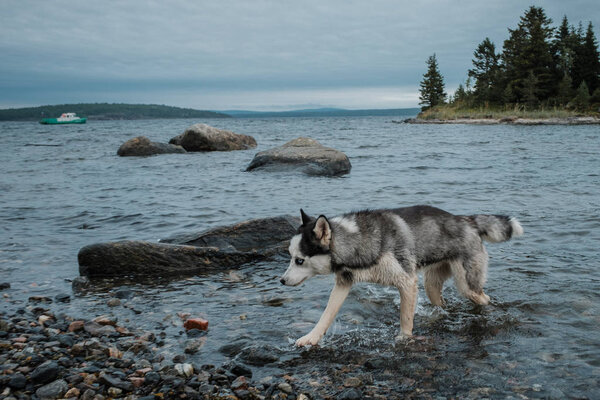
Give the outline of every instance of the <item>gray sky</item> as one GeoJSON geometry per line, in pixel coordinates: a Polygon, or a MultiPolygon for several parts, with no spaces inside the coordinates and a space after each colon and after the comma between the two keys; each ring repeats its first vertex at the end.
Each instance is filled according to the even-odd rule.
{"type": "Polygon", "coordinates": [[[597,0],[551,1],[483,0],[411,1],[374,0],[264,1],[233,0],[207,1],[150,1],[0,0],[0,108],[79,102],[153,103],[214,110],[237,109],[272,110],[329,106],[348,108],[397,108],[418,106],[418,83],[424,74],[426,58],[435,52],[449,92],[465,79],[475,47],[488,35],[499,49],[508,35],[507,27],[514,28],[529,5],[542,6],[557,26],[565,13],[572,24],[592,22],[599,37],[600,11],[597,0]]]}

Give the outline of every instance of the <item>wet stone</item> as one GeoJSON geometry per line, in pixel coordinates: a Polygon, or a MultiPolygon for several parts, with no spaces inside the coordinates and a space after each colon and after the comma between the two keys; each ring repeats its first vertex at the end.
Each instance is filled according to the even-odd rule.
{"type": "Polygon", "coordinates": [[[127,391],[132,391],[133,387],[132,383],[126,381],[120,380],[122,379],[106,374],[100,376],[99,380],[101,383],[111,387],[115,387],[116,388],[127,391]]]}
{"type": "Polygon", "coordinates": [[[358,389],[352,388],[350,389],[346,389],[336,396],[336,400],[357,400],[362,399],[362,394],[358,389]]]}
{"type": "Polygon", "coordinates": [[[57,378],[59,373],[60,369],[59,365],[54,361],[47,361],[37,367],[30,375],[30,379],[32,383],[38,384],[42,384],[50,382],[57,378]]]}
{"type": "Polygon", "coordinates": [[[74,278],[72,282],[72,290],[77,293],[80,292],[84,291],[85,289],[89,288],[90,284],[90,279],[85,276],[81,276],[74,278]]]}
{"type": "Polygon", "coordinates": [[[228,356],[232,357],[241,352],[243,348],[247,346],[250,342],[250,341],[245,339],[241,339],[234,342],[221,346],[218,350],[221,353],[228,356]]]}
{"type": "Polygon", "coordinates": [[[184,351],[187,354],[194,354],[198,352],[203,346],[205,342],[204,340],[200,339],[195,339],[187,342],[184,351]]]}
{"type": "Polygon", "coordinates": [[[147,373],[146,373],[144,377],[145,379],[144,383],[146,384],[144,385],[153,385],[157,384],[160,380],[161,379],[159,374],[156,372],[152,371],[147,373]]]}
{"type": "Polygon", "coordinates": [[[48,297],[44,296],[39,296],[35,295],[37,296],[30,296],[28,300],[30,301],[28,302],[38,303],[42,302],[43,303],[52,303],[52,299],[48,297]]]}
{"type": "Polygon", "coordinates": [[[114,296],[119,299],[129,299],[133,297],[134,296],[134,292],[130,289],[126,288],[120,288],[114,292],[114,296]]]}
{"type": "Polygon", "coordinates": [[[70,302],[71,298],[70,295],[63,293],[62,293],[55,296],[55,300],[59,302],[65,303],[70,302]]]}
{"type": "Polygon", "coordinates": [[[26,377],[21,373],[16,373],[11,376],[9,381],[8,382],[8,386],[14,389],[21,389],[25,388],[26,384],[26,377]]]}
{"type": "Polygon", "coordinates": [[[116,332],[114,327],[110,325],[101,325],[98,323],[93,321],[89,321],[84,324],[84,330],[94,336],[103,336],[110,335],[116,332]]]}
{"type": "Polygon", "coordinates": [[[120,299],[116,298],[111,298],[107,303],[108,306],[111,307],[115,307],[120,305],[121,303],[120,299]]]}
{"type": "Polygon", "coordinates": [[[244,376],[250,378],[251,378],[253,374],[251,369],[242,364],[233,364],[230,369],[230,372],[236,376],[244,376]]]}
{"type": "Polygon", "coordinates": [[[205,331],[193,328],[194,329],[187,330],[186,334],[188,335],[186,336],[193,338],[205,336],[207,335],[207,332],[205,331]]]}
{"type": "Polygon", "coordinates": [[[344,382],[344,386],[349,387],[358,387],[362,385],[362,381],[359,378],[355,377],[348,377],[344,382]]]}
{"type": "Polygon", "coordinates": [[[293,389],[289,383],[284,383],[286,382],[282,383],[281,383],[277,386],[279,390],[280,390],[285,393],[289,394],[293,393],[293,389]]]}
{"type": "Polygon", "coordinates": [[[43,400],[48,399],[57,399],[61,398],[66,393],[69,388],[67,382],[61,379],[60,379],[41,387],[37,389],[36,394],[39,398],[43,400]]]}
{"type": "Polygon", "coordinates": [[[250,364],[259,366],[274,362],[276,362],[279,358],[278,354],[280,353],[278,349],[272,346],[264,344],[266,345],[256,345],[247,347],[243,349],[240,353],[240,358],[250,364]]]}
{"type": "Polygon", "coordinates": [[[248,388],[248,382],[247,378],[243,376],[238,376],[231,384],[231,389],[235,391],[240,390],[244,390],[248,388]]]}
{"type": "Polygon", "coordinates": [[[71,323],[68,327],[68,331],[71,332],[76,332],[82,330],[84,327],[85,322],[81,320],[77,320],[72,322],[71,323]]]}

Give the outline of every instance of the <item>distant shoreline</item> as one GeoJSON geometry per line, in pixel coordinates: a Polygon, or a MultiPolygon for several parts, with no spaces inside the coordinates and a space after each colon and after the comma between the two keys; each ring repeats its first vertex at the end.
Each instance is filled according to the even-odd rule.
{"type": "Polygon", "coordinates": [[[480,125],[498,125],[502,124],[509,125],[600,125],[600,118],[596,117],[586,116],[584,117],[528,118],[513,117],[491,118],[477,118],[433,119],[410,118],[403,121],[411,124],[457,124],[480,125]]]}

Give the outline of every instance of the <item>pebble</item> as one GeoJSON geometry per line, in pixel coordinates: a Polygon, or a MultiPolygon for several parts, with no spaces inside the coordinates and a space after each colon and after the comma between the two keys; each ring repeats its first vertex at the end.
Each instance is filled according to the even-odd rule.
{"type": "Polygon", "coordinates": [[[94,336],[104,336],[109,335],[116,332],[114,327],[110,325],[101,325],[98,323],[93,321],[89,321],[84,324],[84,330],[94,336]]]}
{"type": "Polygon", "coordinates": [[[246,390],[248,387],[248,381],[246,377],[244,376],[238,376],[231,384],[231,389],[235,391],[242,390],[246,390]]]}
{"type": "Polygon", "coordinates": [[[179,375],[184,376],[189,378],[194,373],[194,369],[192,365],[188,363],[183,363],[185,364],[177,364],[175,365],[175,369],[179,375]]]}
{"type": "Polygon", "coordinates": [[[70,302],[71,298],[70,295],[63,293],[61,293],[55,296],[55,300],[56,300],[59,302],[65,303],[70,302]]]}
{"type": "Polygon", "coordinates": [[[123,392],[123,390],[115,387],[110,387],[107,392],[109,396],[114,397],[112,398],[119,397],[123,392]]]}
{"type": "Polygon", "coordinates": [[[8,382],[8,386],[14,389],[21,389],[25,388],[26,384],[26,376],[21,373],[16,373],[11,376],[9,381],[8,382]]]}
{"type": "Polygon", "coordinates": [[[61,398],[66,393],[69,388],[67,382],[61,379],[60,379],[48,384],[41,387],[36,390],[36,394],[41,400],[50,399],[56,399],[61,398]]]}
{"type": "Polygon", "coordinates": [[[54,361],[46,361],[37,367],[30,375],[30,381],[36,384],[42,384],[50,382],[57,378],[59,373],[60,369],[59,365],[54,361]]]}
{"type": "Polygon", "coordinates": [[[185,321],[183,325],[186,330],[196,329],[204,331],[208,329],[208,321],[201,318],[192,318],[194,319],[189,319],[185,321]]]}
{"type": "Polygon", "coordinates": [[[336,396],[336,400],[357,400],[362,399],[362,393],[358,390],[355,388],[351,388],[343,391],[336,396]]]}
{"type": "Polygon", "coordinates": [[[283,382],[285,383],[281,383],[277,386],[279,390],[280,390],[288,394],[289,394],[293,393],[293,389],[289,383],[287,383],[283,382]]]}
{"type": "Polygon", "coordinates": [[[70,398],[74,397],[75,398],[79,397],[80,393],[80,391],[78,388],[74,387],[73,387],[66,392],[64,396],[66,398],[70,398]]]}
{"type": "Polygon", "coordinates": [[[108,300],[107,305],[110,307],[116,307],[120,305],[121,303],[120,299],[118,298],[110,298],[112,299],[108,300]]]}
{"type": "Polygon", "coordinates": [[[80,276],[75,278],[74,278],[72,282],[72,290],[76,293],[84,291],[86,289],[90,286],[90,279],[84,276],[80,276]]]}
{"type": "Polygon", "coordinates": [[[253,374],[251,369],[241,364],[233,364],[230,368],[230,372],[234,374],[236,376],[244,376],[250,378],[251,378],[253,374]]]}
{"type": "Polygon", "coordinates": [[[344,382],[344,386],[347,387],[358,387],[362,385],[362,381],[359,378],[355,377],[348,377],[344,382]]]}
{"type": "Polygon", "coordinates": [[[114,292],[114,296],[117,298],[122,299],[128,299],[133,297],[134,295],[133,291],[131,289],[125,288],[120,288],[114,292]]]}
{"type": "Polygon", "coordinates": [[[68,328],[68,331],[71,332],[76,332],[82,330],[84,327],[85,322],[82,320],[78,320],[71,322],[68,328]]]}

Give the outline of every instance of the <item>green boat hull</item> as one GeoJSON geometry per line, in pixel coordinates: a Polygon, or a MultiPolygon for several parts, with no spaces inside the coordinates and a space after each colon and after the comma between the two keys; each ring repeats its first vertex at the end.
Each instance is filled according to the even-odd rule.
{"type": "Polygon", "coordinates": [[[82,117],[84,118],[80,118],[68,121],[60,121],[59,122],[57,118],[45,118],[40,121],[40,124],[82,124],[86,123],[87,119],[88,118],[82,117]]]}

